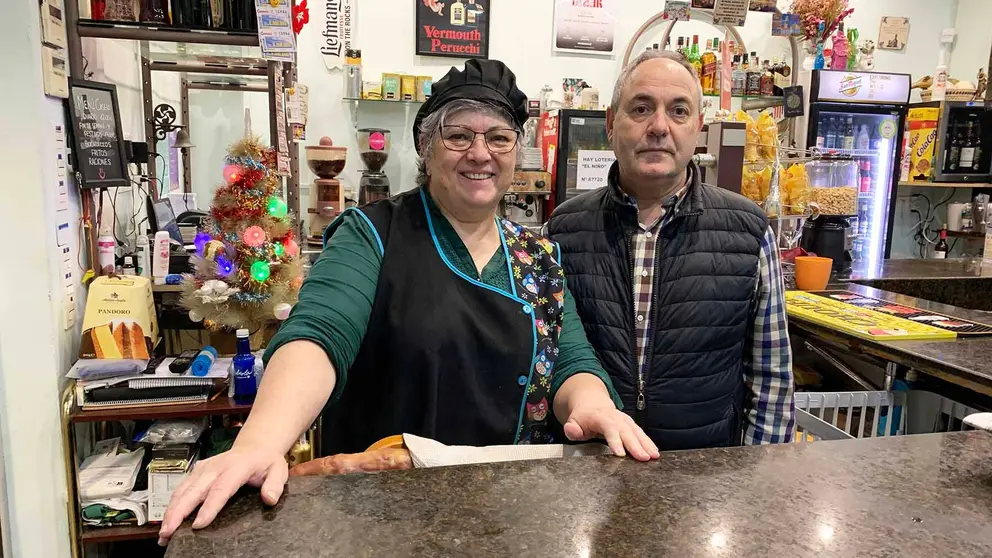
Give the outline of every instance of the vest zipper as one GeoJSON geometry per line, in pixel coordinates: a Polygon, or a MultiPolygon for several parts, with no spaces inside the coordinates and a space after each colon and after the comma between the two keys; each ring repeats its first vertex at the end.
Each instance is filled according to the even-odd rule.
{"type": "Polygon", "coordinates": [[[645,384],[643,376],[643,370],[639,365],[639,361],[636,348],[637,339],[636,324],[636,308],[634,283],[635,279],[634,272],[634,257],[632,247],[632,242],[633,232],[627,236],[628,258],[631,290],[630,305],[631,327],[630,336],[633,361],[632,365],[635,369],[635,375],[637,379],[637,388],[638,392],[636,402],[636,410],[643,411],[646,407],[644,388],[645,384]]]}

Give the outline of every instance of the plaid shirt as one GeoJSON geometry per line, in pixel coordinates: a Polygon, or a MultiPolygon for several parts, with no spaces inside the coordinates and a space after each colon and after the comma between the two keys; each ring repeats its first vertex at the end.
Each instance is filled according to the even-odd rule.
{"type": "MultiPolygon", "coordinates": [[[[795,425],[791,344],[789,339],[784,294],[785,290],[775,235],[769,227],[765,234],[760,248],[758,270],[759,280],[754,303],[754,321],[750,337],[750,350],[744,356],[744,381],[751,394],[744,435],[744,444],[780,443],[793,441],[795,425]]],[[[671,222],[688,189],[688,184],[664,203],[662,213],[657,221],[646,225],[641,223],[632,238],[634,285],[633,289],[637,354],[640,373],[639,380],[646,378],[646,348],[651,330],[651,305],[657,237],[660,230],[671,222]]],[[[624,201],[636,207],[636,200],[621,192],[624,201]]]]}

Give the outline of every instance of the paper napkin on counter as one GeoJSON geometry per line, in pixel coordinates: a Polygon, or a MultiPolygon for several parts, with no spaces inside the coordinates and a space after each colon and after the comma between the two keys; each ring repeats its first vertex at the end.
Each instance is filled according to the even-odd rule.
{"type": "Polygon", "coordinates": [[[980,429],[992,432],[992,413],[977,413],[965,417],[964,422],[968,425],[977,429],[980,429]]]}
{"type": "Polygon", "coordinates": [[[607,455],[611,453],[608,446],[598,443],[591,443],[576,445],[550,444],[540,445],[511,445],[478,447],[468,446],[448,446],[437,441],[410,434],[404,434],[403,439],[406,447],[410,453],[414,466],[420,468],[487,463],[586,456],[607,455]]]}

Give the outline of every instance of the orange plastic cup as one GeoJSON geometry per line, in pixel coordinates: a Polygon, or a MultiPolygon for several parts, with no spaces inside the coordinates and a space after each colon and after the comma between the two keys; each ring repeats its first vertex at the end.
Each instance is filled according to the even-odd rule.
{"type": "Polygon", "coordinates": [[[805,291],[820,291],[825,290],[828,284],[833,263],[832,258],[805,256],[800,256],[795,259],[796,283],[798,289],[805,291]]]}

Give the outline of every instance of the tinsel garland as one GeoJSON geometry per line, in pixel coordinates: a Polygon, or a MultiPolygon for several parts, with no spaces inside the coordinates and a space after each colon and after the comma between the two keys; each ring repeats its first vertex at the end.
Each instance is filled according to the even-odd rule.
{"type": "Polygon", "coordinates": [[[233,294],[232,294],[230,298],[242,304],[258,304],[266,302],[272,297],[269,293],[256,293],[238,292],[233,294]]]}

